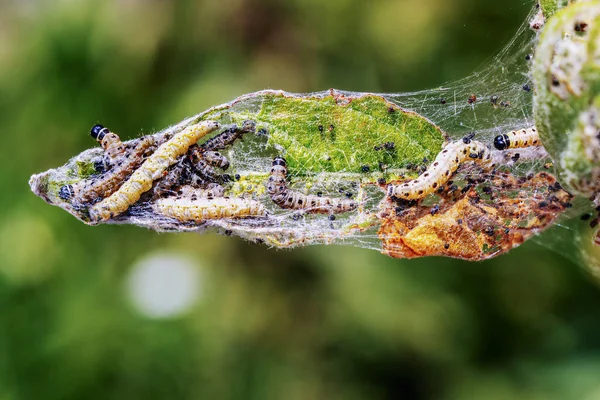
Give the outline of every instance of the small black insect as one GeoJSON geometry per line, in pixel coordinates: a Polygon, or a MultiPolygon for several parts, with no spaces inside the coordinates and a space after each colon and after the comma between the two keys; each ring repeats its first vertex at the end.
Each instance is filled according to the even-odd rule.
{"type": "Polygon", "coordinates": [[[447,102],[448,101],[444,98],[441,98],[440,101],[441,104],[446,104],[447,102]]]}
{"type": "Polygon", "coordinates": [[[361,167],[361,171],[364,173],[368,173],[370,171],[370,167],[367,165],[362,165],[361,167]]]}
{"type": "Polygon", "coordinates": [[[522,88],[524,89],[522,90],[529,92],[531,91],[531,86],[530,88],[529,84],[524,84],[522,88]]]}

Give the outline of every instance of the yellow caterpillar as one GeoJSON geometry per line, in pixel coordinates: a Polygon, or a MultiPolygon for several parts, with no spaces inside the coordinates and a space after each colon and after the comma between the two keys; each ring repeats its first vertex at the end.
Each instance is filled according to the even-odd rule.
{"type": "Polygon", "coordinates": [[[192,126],[176,134],[168,141],[161,145],[130,177],[116,192],[90,209],[90,218],[93,223],[109,219],[125,211],[140,198],[141,194],[149,190],[156,179],[160,178],[168,167],[176,162],[179,157],[187,152],[190,146],[194,144],[202,137],[219,128],[219,123],[212,121],[204,121],[192,126]]]}
{"type": "Polygon", "coordinates": [[[498,150],[503,150],[517,148],[521,148],[533,146],[540,146],[541,142],[538,133],[535,128],[531,127],[531,128],[514,131],[496,136],[493,143],[495,148],[498,150]]]}
{"type": "Polygon", "coordinates": [[[248,199],[219,197],[211,198],[199,197],[193,200],[192,197],[176,198],[172,198],[158,199],[155,205],[155,210],[162,215],[184,222],[202,222],[206,220],[210,220],[228,218],[240,218],[252,216],[265,216],[266,212],[264,206],[257,201],[248,199]]]}
{"type": "Polygon", "coordinates": [[[407,200],[415,200],[423,198],[432,193],[438,188],[447,182],[461,164],[468,162],[473,162],[478,164],[487,169],[493,167],[490,151],[484,144],[466,137],[462,140],[447,144],[427,170],[416,179],[399,185],[388,184],[388,196],[394,196],[400,199],[407,200]]]}
{"type": "Polygon", "coordinates": [[[358,205],[356,201],[349,199],[343,199],[310,195],[306,195],[302,193],[288,189],[286,184],[287,168],[286,160],[282,157],[275,157],[272,163],[271,173],[267,185],[267,191],[273,201],[282,208],[298,210],[302,210],[309,213],[323,213],[328,214],[349,212],[357,208],[358,205]]]}

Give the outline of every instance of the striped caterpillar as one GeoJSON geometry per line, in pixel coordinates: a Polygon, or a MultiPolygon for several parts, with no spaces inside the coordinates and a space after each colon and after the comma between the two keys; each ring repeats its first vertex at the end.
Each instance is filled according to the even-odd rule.
{"type": "Polygon", "coordinates": [[[268,180],[267,190],[273,202],[282,208],[298,210],[302,210],[309,213],[323,213],[328,214],[349,212],[357,208],[358,204],[355,200],[326,197],[322,197],[314,195],[306,195],[302,193],[288,189],[286,184],[287,168],[286,160],[282,157],[275,157],[272,163],[271,175],[268,180]]]}
{"type": "Polygon", "coordinates": [[[191,145],[195,143],[202,137],[219,128],[219,123],[212,121],[203,121],[176,134],[168,141],[163,144],[150,156],[146,160],[115,193],[93,206],[90,210],[90,218],[93,223],[109,219],[127,210],[129,206],[139,200],[140,196],[151,188],[154,181],[160,177],[168,167],[176,162],[178,157],[186,153],[191,145]]]}
{"type": "Polygon", "coordinates": [[[498,150],[503,150],[517,148],[521,148],[533,146],[540,146],[541,142],[538,133],[534,127],[531,128],[514,131],[496,136],[493,141],[494,147],[498,150]]]}
{"type": "Polygon", "coordinates": [[[394,196],[403,200],[415,200],[423,198],[432,193],[439,187],[449,180],[452,175],[459,167],[463,163],[471,161],[480,165],[486,169],[492,168],[491,154],[487,146],[480,142],[474,141],[468,136],[462,140],[449,143],[445,147],[437,156],[432,165],[421,175],[417,179],[398,185],[389,184],[387,192],[389,197],[394,196]]]}
{"type": "Polygon", "coordinates": [[[208,151],[213,151],[223,149],[235,142],[235,140],[241,138],[243,134],[255,131],[255,121],[247,120],[243,122],[241,129],[236,125],[234,125],[215,136],[209,139],[200,146],[203,150],[208,151]]]}
{"type": "Polygon", "coordinates": [[[257,201],[249,199],[239,198],[216,197],[212,199],[200,196],[200,194],[194,199],[188,194],[189,197],[179,198],[168,198],[156,200],[155,210],[162,215],[184,222],[202,222],[206,220],[211,220],[227,218],[240,218],[252,216],[265,216],[266,212],[264,206],[257,201]]]}
{"type": "Polygon", "coordinates": [[[152,151],[156,142],[153,137],[143,137],[138,140],[131,152],[126,154],[126,157],[122,157],[122,163],[114,165],[112,169],[101,176],[87,180],[81,181],[73,185],[66,185],[60,188],[59,193],[59,197],[65,200],[75,199],[77,203],[88,203],[100,199],[108,197],[116,191],[121,183],[125,179],[144,162],[144,156],[152,151]]]}

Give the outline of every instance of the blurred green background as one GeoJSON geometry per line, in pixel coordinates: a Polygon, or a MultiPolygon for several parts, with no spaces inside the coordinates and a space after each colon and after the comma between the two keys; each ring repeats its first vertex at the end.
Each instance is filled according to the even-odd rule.
{"type": "Polygon", "coordinates": [[[488,262],[470,263],[448,259],[394,260],[373,251],[350,247],[320,246],[281,252],[220,235],[160,234],[130,226],[87,226],[29,193],[29,175],[60,165],[83,149],[96,145],[86,132],[99,121],[127,139],[163,128],[197,112],[249,92],[269,88],[308,93],[332,87],[356,91],[395,92],[429,88],[466,75],[504,46],[534,5],[524,0],[481,1],[465,0],[214,0],[194,1],[138,0],[0,0],[0,189],[0,399],[171,399],[175,398],[238,399],[600,399],[600,290],[581,267],[533,242],[488,262]]]}

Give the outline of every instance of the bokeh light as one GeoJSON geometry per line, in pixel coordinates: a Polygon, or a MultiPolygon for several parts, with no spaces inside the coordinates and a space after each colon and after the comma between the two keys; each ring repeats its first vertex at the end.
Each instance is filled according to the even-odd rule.
{"type": "Polygon", "coordinates": [[[152,253],[137,262],[131,267],[127,281],[127,288],[131,300],[136,309],[142,314],[151,318],[161,318],[174,317],[184,313],[194,306],[202,294],[202,277],[197,263],[193,258],[173,253],[152,253]]]}

